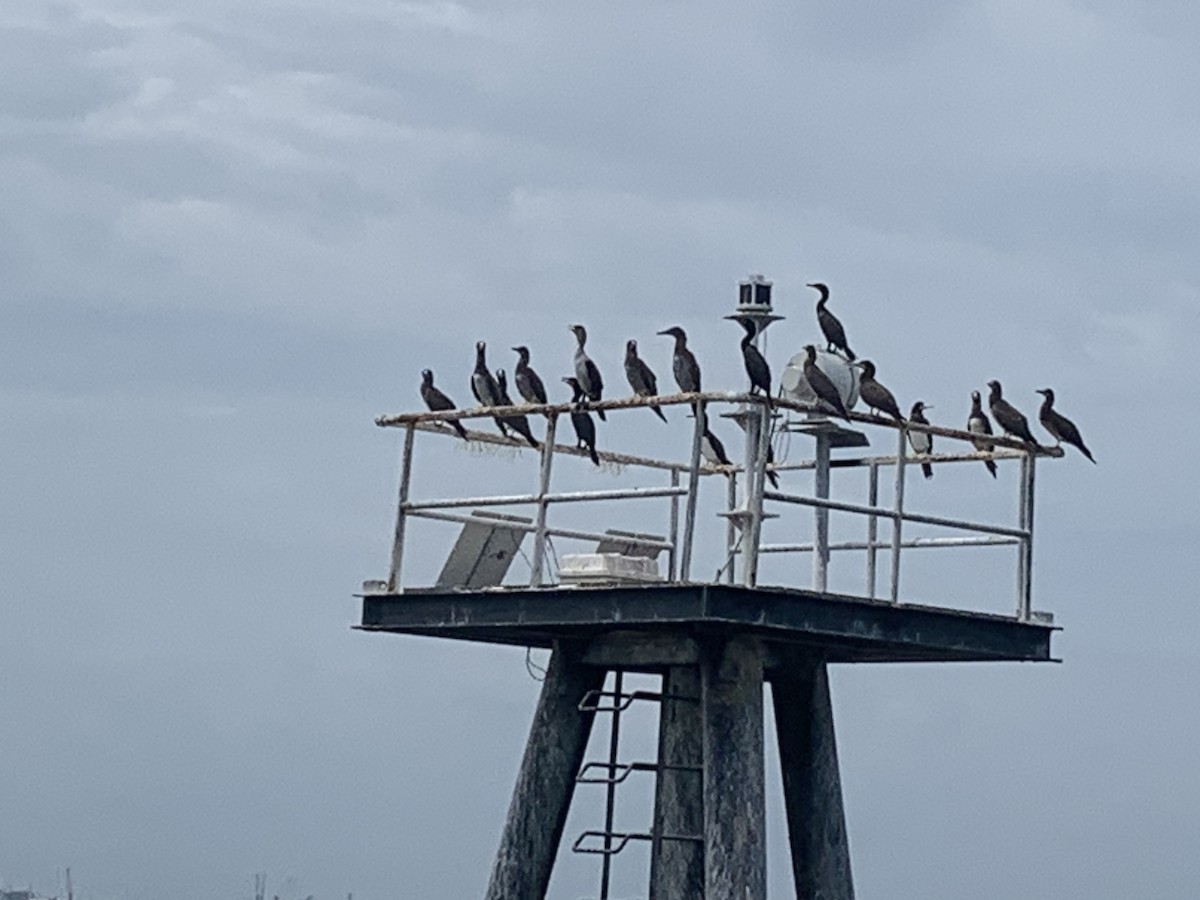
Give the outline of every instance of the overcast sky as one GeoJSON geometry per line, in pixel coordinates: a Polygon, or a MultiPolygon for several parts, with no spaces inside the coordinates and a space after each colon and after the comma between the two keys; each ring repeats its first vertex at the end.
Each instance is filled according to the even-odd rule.
{"type": "MultiPolygon", "coordinates": [[[[547,376],[567,371],[571,321],[584,321],[615,385],[623,339],[636,335],[665,377],[667,347],[652,332],[677,321],[690,329],[712,386],[738,386],[737,331],[721,319],[748,271],[772,277],[783,322],[772,333],[773,362],[816,335],[808,280],[828,281],[852,342],[907,405],[920,395],[947,425],[965,421],[967,393],[994,376],[1032,414],[1036,388],[1052,385],[1098,457],[1096,468],[1074,453],[1039,468],[1036,606],[1057,614],[1059,666],[857,667],[832,673],[853,859],[859,898],[1193,898],[1200,879],[1197,557],[1197,342],[1200,338],[1200,5],[1179,2],[621,3],[156,0],[4,1],[0,6],[0,786],[0,885],[56,892],[67,865],[84,900],[250,898],[256,871],[284,898],[479,897],[485,883],[537,690],[520,652],[355,632],[357,585],[386,571],[398,443],[372,416],[416,407],[422,367],[465,403],[472,342],[529,343],[547,376]]],[[[594,891],[595,866],[570,860],[554,886],[561,898],[594,891]]],[[[787,895],[778,805],[771,818],[772,896],[787,895]]],[[[456,458],[518,479],[529,454],[506,468],[499,457],[456,458]]],[[[935,511],[957,479],[939,474],[922,498],[935,511]]]]}

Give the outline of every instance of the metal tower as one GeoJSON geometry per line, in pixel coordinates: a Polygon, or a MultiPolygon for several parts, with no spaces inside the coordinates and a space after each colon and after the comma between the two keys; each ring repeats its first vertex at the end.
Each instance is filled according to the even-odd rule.
{"type": "MultiPolygon", "coordinates": [[[[585,452],[555,440],[558,423],[569,415],[570,404],[510,408],[548,423],[532,493],[412,500],[416,436],[458,441],[443,422],[492,418],[494,411],[470,410],[380,417],[378,425],[404,429],[397,517],[389,577],[364,585],[361,629],[550,649],[551,656],[485,897],[489,900],[540,900],[545,897],[576,784],[599,782],[607,791],[605,825],[577,836],[571,847],[601,857],[600,900],[609,900],[611,860],[635,841],[650,844],[649,897],[658,900],[766,900],[766,865],[763,689],[771,686],[796,896],[802,900],[854,897],[827,670],[830,664],[912,661],[1050,661],[1051,616],[1031,610],[1035,459],[1062,453],[998,437],[990,453],[975,452],[970,432],[935,427],[907,426],[852,412],[854,430],[832,424],[812,402],[717,392],[602,402],[613,432],[641,407],[729,409],[746,430],[745,461],[733,466],[706,465],[700,452],[706,415],[695,415],[687,459],[670,460],[601,451],[601,459],[630,473],[667,480],[618,489],[553,492],[555,462],[585,452]],[[909,602],[900,589],[905,549],[995,546],[1016,550],[1014,613],[982,613],[909,602]],[[1017,465],[1018,522],[995,524],[910,511],[905,505],[905,473],[912,463],[953,464],[986,459],[1017,465]],[[405,552],[414,520],[461,522],[463,530],[434,585],[405,585],[405,552]],[[550,513],[566,505],[597,504],[597,518],[635,502],[662,506],[664,532],[555,526],[550,513]],[[652,762],[621,759],[620,718],[633,702],[659,705],[658,754],[652,762]],[[642,832],[613,830],[614,793],[636,771],[655,778],[653,819],[642,832]],[[811,555],[810,584],[760,585],[759,561],[777,554],[811,555]],[[833,553],[865,562],[861,596],[828,592],[828,568],[833,553]],[[813,440],[813,456],[768,466],[769,440],[786,415],[796,441],[813,440]],[[833,471],[866,474],[866,502],[829,499],[833,471]],[[915,458],[907,453],[906,428],[935,434],[952,452],[915,458]],[[609,756],[603,761],[584,761],[596,717],[609,720],[609,756]],[[864,520],[864,540],[830,541],[830,514],[864,520]],[[768,468],[780,475],[812,472],[811,492],[777,490],[765,482],[768,468]],[[557,573],[549,571],[554,541],[592,542],[595,552],[562,558],[557,573]],[[508,573],[526,535],[532,538],[531,573],[519,584],[508,573]],[[891,456],[865,456],[868,433],[897,441],[891,456]],[[660,677],[660,690],[624,690],[627,672],[660,677]],[[712,482],[724,483],[717,512],[704,514],[699,497],[712,482]],[[877,596],[877,556],[882,553],[891,565],[887,595],[877,596]],[[772,527],[807,540],[771,543],[763,539],[764,521],[772,527]],[[905,523],[945,530],[949,536],[905,536],[905,523]],[[881,474],[893,475],[889,504],[881,502],[881,474]],[[700,559],[717,561],[711,578],[695,575],[700,559]],[[530,516],[502,514],[497,507],[524,507],[530,516]]],[[[492,432],[470,431],[473,442],[510,445],[492,432]]],[[[752,280],[742,287],[744,306],[765,282],[752,280]]]]}

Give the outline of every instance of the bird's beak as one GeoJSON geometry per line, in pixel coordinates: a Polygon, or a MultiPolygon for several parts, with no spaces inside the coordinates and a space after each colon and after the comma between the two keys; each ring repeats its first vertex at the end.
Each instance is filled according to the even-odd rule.
{"type": "Polygon", "coordinates": [[[936,408],[932,405],[926,405],[922,408],[925,410],[930,410],[936,408]]]}

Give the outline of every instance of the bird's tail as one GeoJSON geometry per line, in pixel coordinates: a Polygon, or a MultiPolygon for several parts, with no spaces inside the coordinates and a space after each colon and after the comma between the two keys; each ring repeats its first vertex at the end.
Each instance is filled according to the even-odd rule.
{"type": "Polygon", "coordinates": [[[660,407],[656,406],[650,407],[655,414],[664,422],[668,421],[660,407]]]}
{"type": "Polygon", "coordinates": [[[461,422],[457,420],[450,421],[450,423],[454,429],[462,439],[469,440],[467,432],[461,422]]]}
{"type": "Polygon", "coordinates": [[[994,479],[997,477],[997,467],[995,462],[991,459],[987,459],[983,462],[994,479]]]}
{"type": "Polygon", "coordinates": [[[847,344],[844,348],[846,352],[847,357],[850,362],[854,362],[856,360],[856,356],[847,344]]]}
{"type": "Polygon", "coordinates": [[[605,411],[601,409],[596,409],[596,413],[601,421],[606,421],[605,411]]]}
{"type": "Polygon", "coordinates": [[[1080,444],[1080,448],[1083,453],[1093,464],[1097,464],[1092,454],[1082,442],[1080,444]]]}
{"type": "Polygon", "coordinates": [[[932,466],[929,462],[925,462],[921,464],[923,474],[926,479],[933,478],[933,471],[932,466]]]}
{"type": "Polygon", "coordinates": [[[596,466],[600,466],[600,460],[594,444],[588,444],[587,449],[591,460],[596,466]]]}
{"type": "Polygon", "coordinates": [[[764,472],[767,478],[775,489],[779,489],[779,481],[777,473],[770,469],[768,469],[764,472]]]}

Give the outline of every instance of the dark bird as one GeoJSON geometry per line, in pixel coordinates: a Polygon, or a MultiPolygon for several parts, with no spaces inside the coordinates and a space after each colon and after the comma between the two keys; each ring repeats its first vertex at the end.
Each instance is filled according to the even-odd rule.
{"type": "MultiPolygon", "coordinates": [[[[627,379],[635,395],[641,397],[652,397],[657,395],[657,380],[655,375],[646,363],[638,355],[637,344],[636,340],[630,339],[626,344],[624,367],[627,379]]],[[[667,420],[660,407],[654,406],[651,410],[665,423],[667,420]]]]}
{"type": "Polygon", "coordinates": [[[701,391],[701,375],[699,366],[694,356],[687,346],[687,336],[683,329],[676,326],[658,332],[659,335],[672,336],[675,342],[673,356],[672,369],[675,380],[681,392],[688,393],[697,393],[701,391]]]}
{"type": "MultiPolygon", "coordinates": [[[[933,436],[929,433],[908,431],[908,435],[910,443],[914,451],[920,455],[927,455],[931,453],[933,444],[933,436]]],[[[923,411],[928,408],[923,402],[917,401],[913,406],[909,418],[910,422],[925,425],[930,424],[923,411]]],[[[933,478],[932,464],[924,461],[921,466],[925,478],[933,478]]]]}
{"type": "Polygon", "coordinates": [[[806,285],[815,289],[821,294],[816,306],[818,322],[827,343],[827,349],[831,350],[838,349],[842,350],[851,362],[855,361],[856,357],[849,347],[846,338],[844,328],[835,315],[827,310],[826,305],[829,298],[829,290],[826,284],[820,283],[811,283],[806,285]]]}
{"type": "Polygon", "coordinates": [[[859,383],[859,395],[872,411],[885,413],[901,423],[904,421],[893,393],[875,379],[876,370],[872,361],[862,360],[855,364],[861,369],[861,375],[859,383]]]}
{"type": "Polygon", "coordinates": [[[543,405],[548,403],[545,387],[540,377],[529,365],[530,353],[526,346],[518,346],[512,348],[518,355],[518,362],[514,369],[514,382],[519,393],[527,403],[543,405]]]}
{"type": "MultiPolygon", "coordinates": [[[[502,423],[515,432],[525,438],[532,447],[538,448],[539,444],[533,436],[526,415],[507,415],[499,418],[502,423]]],[[[507,382],[504,370],[496,371],[496,380],[499,393],[500,406],[514,406],[507,390],[507,382]]]]}
{"type": "Polygon", "coordinates": [[[584,392],[577,379],[573,377],[565,377],[561,380],[572,388],[573,394],[572,401],[574,405],[570,415],[572,424],[577,437],[576,446],[586,448],[594,465],[600,466],[600,461],[595,447],[596,435],[595,424],[586,410],[586,400],[584,392]]]}
{"type": "Polygon", "coordinates": [[[1036,391],[1045,397],[1039,412],[1039,420],[1044,428],[1054,437],[1058,445],[1064,442],[1073,446],[1080,450],[1091,462],[1096,463],[1092,454],[1086,446],[1076,425],[1070,420],[1053,409],[1055,397],[1053,390],[1047,388],[1036,391]]]}
{"type": "MultiPolygon", "coordinates": [[[[575,376],[587,398],[594,403],[602,399],[603,381],[599,371],[595,364],[587,355],[584,348],[587,340],[587,333],[584,326],[576,324],[568,326],[577,339],[577,346],[574,355],[575,376]]],[[[597,409],[597,414],[602,421],[607,420],[604,411],[597,409]]]]}
{"type": "Polygon", "coordinates": [[[829,378],[816,364],[816,347],[810,344],[805,346],[806,357],[803,367],[803,375],[816,396],[849,422],[849,417],[841,397],[833,383],[829,378]]]}
{"type": "Polygon", "coordinates": [[[1006,434],[1019,438],[1034,448],[1039,446],[1030,430],[1026,417],[1002,398],[1002,390],[1001,385],[997,380],[988,381],[989,393],[989,407],[996,422],[1006,434]]]}
{"type": "MultiPolygon", "coordinates": [[[[500,405],[500,392],[496,381],[487,367],[486,358],[486,344],[483,340],[476,343],[476,362],[471,378],[472,393],[481,406],[492,407],[500,405]]],[[[508,429],[503,421],[496,419],[497,425],[502,435],[508,438],[508,429]]]]}
{"type": "MultiPolygon", "coordinates": [[[[430,411],[444,411],[453,410],[457,408],[451,399],[434,385],[434,376],[431,370],[422,370],[422,383],[420,389],[421,396],[430,411]]],[[[468,439],[467,432],[460,421],[455,420],[448,423],[464,440],[468,439]]]]}
{"type": "Polygon", "coordinates": [[[775,459],[772,445],[768,441],[767,450],[767,458],[766,462],[768,467],[765,471],[766,476],[774,488],[778,489],[779,485],[779,481],[777,473],[770,468],[775,463],[775,459]]]}
{"type": "Polygon", "coordinates": [[[772,379],[769,365],[761,352],[753,343],[758,333],[757,323],[751,317],[739,317],[735,320],[742,325],[746,332],[741,342],[741,347],[745,368],[751,382],[750,393],[754,394],[760,391],[767,399],[770,407],[772,379]]]}
{"type": "MultiPolygon", "coordinates": [[[[982,408],[980,391],[972,391],[971,395],[972,405],[967,424],[967,430],[975,434],[989,435],[993,433],[990,421],[982,408]]],[[[976,450],[982,452],[989,452],[994,448],[990,441],[982,440],[973,440],[972,443],[976,450]]],[[[987,459],[983,462],[994,479],[997,475],[997,466],[993,459],[987,459]]]]}
{"type": "Polygon", "coordinates": [[[701,442],[701,454],[708,463],[714,466],[731,466],[732,464],[727,455],[723,443],[711,431],[706,425],[703,432],[701,442]]]}

